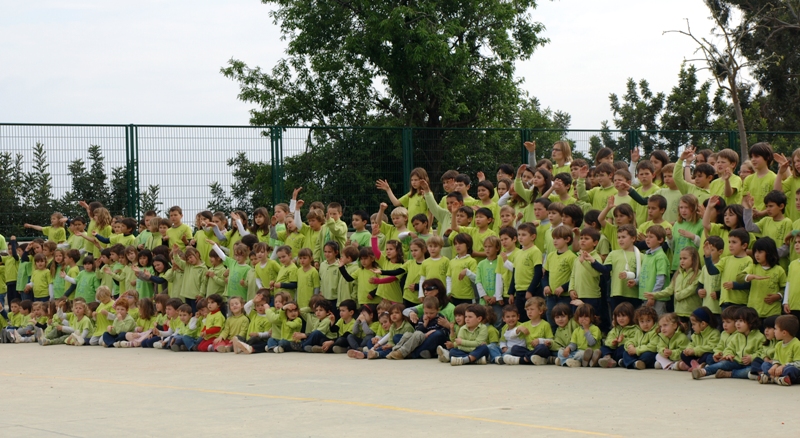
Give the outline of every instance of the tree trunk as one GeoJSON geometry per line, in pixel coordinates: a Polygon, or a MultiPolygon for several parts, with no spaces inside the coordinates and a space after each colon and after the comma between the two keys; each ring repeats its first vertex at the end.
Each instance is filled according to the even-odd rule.
{"type": "Polygon", "coordinates": [[[739,133],[740,143],[740,160],[743,161],[748,157],[748,145],[746,132],[742,109],[738,94],[738,88],[736,84],[735,75],[729,75],[728,79],[731,92],[731,97],[736,117],[737,125],[739,133]]]}

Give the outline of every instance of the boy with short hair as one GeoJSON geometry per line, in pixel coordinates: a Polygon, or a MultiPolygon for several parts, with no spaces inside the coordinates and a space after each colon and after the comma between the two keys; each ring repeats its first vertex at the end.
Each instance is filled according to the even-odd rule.
{"type": "Polygon", "coordinates": [[[454,348],[450,349],[450,365],[457,366],[471,363],[482,364],[486,364],[489,354],[489,350],[487,346],[488,338],[488,327],[482,323],[486,316],[486,308],[480,305],[473,304],[468,306],[465,312],[465,325],[459,329],[459,331],[454,342],[454,348]]]}
{"type": "MultiPolygon", "coordinates": [[[[535,220],[537,221],[531,222],[536,226],[537,230],[535,244],[544,255],[546,251],[545,243],[547,234],[554,225],[550,223],[550,211],[549,209],[552,203],[548,198],[541,197],[536,199],[532,202],[535,220]]],[[[560,212],[561,209],[556,207],[556,211],[560,212]]],[[[560,219],[560,214],[558,216],[560,219]]]]}
{"type": "Polygon", "coordinates": [[[701,203],[710,197],[710,184],[715,175],[715,171],[713,167],[705,162],[697,165],[694,171],[694,184],[691,184],[686,181],[684,175],[684,164],[693,160],[695,155],[695,148],[692,146],[687,146],[682,153],[675,165],[673,172],[673,177],[675,184],[682,194],[694,194],[701,203]]]}
{"type": "Polygon", "coordinates": [[[709,191],[712,196],[718,196],[726,201],[726,205],[740,204],[742,196],[742,179],[734,173],[739,161],[739,156],[737,152],[726,148],[718,153],[714,165],[718,178],[711,182],[709,187],[709,191]]]}
{"type": "MultiPolygon", "coordinates": [[[[680,197],[683,196],[681,192],[678,188],[673,177],[675,169],[675,163],[670,163],[663,167],[662,172],[664,186],[655,193],[662,196],[667,200],[667,208],[663,216],[666,221],[673,223],[678,220],[678,210],[680,197]]],[[[648,205],[648,198],[643,198],[634,190],[631,187],[628,191],[632,199],[637,203],[643,206],[648,205]]]]}
{"type": "Polygon", "coordinates": [[[581,168],[577,185],[578,199],[591,204],[593,209],[602,210],[607,203],[608,197],[613,196],[618,193],[618,189],[616,189],[612,180],[616,171],[613,165],[606,163],[601,163],[595,169],[595,174],[598,183],[598,187],[594,187],[588,191],[586,189],[586,178],[589,172],[588,166],[581,168]]]}
{"type": "Polygon", "coordinates": [[[535,295],[541,296],[541,280],[543,276],[543,256],[538,247],[534,244],[537,233],[536,227],[531,223],[522,223],[517,230],[519,242],[523,248],[515,255],[514,260],[505,260],[504,265],[508,270],[513,270],[512,280],[509,289],[509,297],[514,296],[514,302],[517,306],[520,315],[524,314],[524,305],[527,299],[535,295]]]}
{"type": "Polygon", "coordinates": [[[478,263],[486,258],[486,253],[484,249],[483,243],[485,239],[491,236],[497,236],[492,227],[492,223],[494,218],[491,210],[483,207],[474,212],[474,220],[475,226],[460,226],[456,221],[456,217],[451,218],[451,228],[452,232],[449,237],[451,247],[457,233],[464,233],[470,236],[473,241],[472,255],[478,263]]]}
{"type": "Polygon", "coordinates": [[[355,322],[354,316],[357,310],[357,303],[353,300],[346,300],[339,304],[339,318],[331,328],[332,331],[336,334],[336,338],[332,341],[332,351],[336,354],[342,354],[347,353],[349,346],[347,338],[352,333],[355,322]]]}
{"type": "Polygon", "coordinates": [[[789,386],[794,383],[800,382],[800,341],[796,339],[797,334],[800,329],[800,322],[796,316],[792,315],[782,315],[776,319],[774,332],[775,338],[781,342],[776,345],[775,350],[775,356],[771,364],[765,362],[762,369],[764,371],[759,378],[759,383],[769,383],[773,382],[782,386],[789,386]]]}
{"type": "Polygon", "coordinates": [[[419,298],[424,298],[424,293],[422,285],[426,279],[431,279],[435,278],[445,283],[449,269],[449,258],[441,254],[444,246],[444,242],[440,236],[432,236],[426,243],[430,256],[422,264],[420,268],[419,291],[419,298]]]}
{"type": "Polygon", "coordinates": [[[551,316],[552,309],[559,303],[570,303],[570,282],[573,266],[577,257],[571,249],[573,237],[573,232],[569,227],[559,225],[552,230],[552,236],[554,251],[548,254],[543,264],[543,291],[547,304],[547,310],[546,314],[547,320],[551,325],[555,325],[554,321],[551,316]]]}
{"type": "Polygon", "coordinates": [[[784,216],[785,207],[787,202],[787,196],[781,191],[772,190],[763,199],[765,217],[755,223],[753,221],[756,213],[753,209],[755,201],[752,195],[748,193],[743,196],[742,203],[744,209],[743,216],[745,228],[748,232],[759,234],[763,237],[767,237],[771,238],[779,249],[780,263],[782,268],[786,269],[788,266],[788,248],[782,248],[785,237],[792,232],[792,220],[784,216]]]}
{"type": "MultiPolygon", "coordinates": [[[[516,257],[520,250],[517,246],[517,242],[518,234],[516,229],[512,227],[505,227],[500,230],[500,244],[502,248],[500,252],[500,260],[497,264],[495,272],[496,273],[495,282],[495,297],[501,296],[508,300],[508,304],[513,304],[514,295],[515,291],[509,288],[513,278],[513,264],[516,257]]],[[[517,314],[519,318],[518,310],[517,314]]]]}
{"type": "Polygon", "coordinates": [[[325,244],[329,241],[334,241],[338,243],[340,248],[344,248],[347,236],[347,225],[340,219],[343,213],[341,204],[334,202],[330,202],[327,207],[327,220],[321,228],[316,245],[318,249],[318,253],[321,254],[325,244]]]}
{"type": "Polygon", "coordinates": [[[637,240],[645,240],[648,229],[654,225],[658,225],[662,227],[666,230],[672,228],[672,224],[664,219],[663,216],[667,207],[667,201],[665,197],[656,194],[648,198],[646,209],[645,208],[647,221],[639,223],[637,215],[637,223],[640,224],[637,230],[638,235],[637,240]]]}
{"type": "Polygon", "coordinates": [[[659,316],[667,312],[667,302],[671,299],[671,295],[662,298],[659,296],[651,297],[652,295],[662,291],[670,280],[670,263],[662,248],[663,243],[666,237],[666,232],[664,228],[659,225],[653,225],[647,229],[645,242],[648,248],[642,260],[642,270],[637,279],[628,282],[629,286],[632,284],[638,284],[639,288],[639,300],[647,299],[647,305],[655,308],[656,311],[659,316]]]}
{"type": "MultiPolygon", "coordinates": [[[[437,233],[440,237],[444,237],[447,228],[447,224],[451,224],[452,220],[452,216],[458,209],[464,205],[464,198],[460,192],[454,191],[447,193],[444,200],[446,204],[444,208],[435,202],[435,200],[428,184],[424,180],[419,182],[419,189],[424,192],[425,201],[429,210],[440,225],[438,226],[437,233]]],[[[449,258],[452,255],[451,248],[444,248],[443,255],[449,258]]]]}
{"type": "Polygon", "coordinates": [[[570,287],[569,294],[570,299],[574,300],[578,299],[587,304],[590,304],[595,310],[595,314],[602,316],[601,293],[601,273],[591,267],[591,263],[587,260],[590,257],[596,260],[601,260],[600,256],[596,249],[601,237],[600,233],[595,228],[587,227],[580,232],[579,242],[580,256],[574,259],[569,283],[570,287]]]}
{"type": "Polygon", "coordinates": [[[630,224],[626,224],[619,227],[617,235],[620,248],[611,252],[602,265],[592,255],[582,255],[583,260],[590,262],[593,268],[601,273],[609,274],[611,278],[610,290],[611,308],[614,309],[623,302],[629,302],[636,308],[640,303],[638,288],[634,281],[641,272],[641,258],[634,244],[636,233],[634,226],[630,224]]]}
{"type": "Polygon", "coordinates": [[[187,244],[192,238],[191,230],[189,226],[181,222],[183,215],[181,207],[177,206],[172,206],[168,212],[171,226],[167,231],[167,235],[169,239],[170,246],[177,244],[180,250],[184,250],[187,244]]]}
{"type": "MultiPolygon", "coordinates": [[[[720,296],[720,278],[719,274],[715,275],[710,274],[707,266],[703,262],[703,267],[698,286],[698,294],[702,299],[702,306],[707,307],[715,315],[720,315],[721,311],[719,302],[720,296]]],[[[718,264],[725,246],[721,237],[717,236],[708,236],[704,245],[704,257],[710,257],[713,264],[718,264]]]]}
{"type": "Polygon", "coordinates": [[[600,234],[600,238],[596,247],[596,250],[600,256],[603,262],[611,251],[611,244],[606,236],[602,234],[602,228],[599,221],[600,210],[593,209],[587,212],[584,217],[584,228],[593,228],[600,234]]]}
{"type": "Polygon", "coordinates": [[[554,176],[553,182],[549,190],[546,191],[543,196],[548,198],[553,202],[558,202],[565,206],[573,204],[578,201],[575,197],[571,196],[570,191],[572,187],[573,179],[570,174],[563,172],[565,173],[560,173],[554,176]]]}
{"type": "MultiPolygon", "coordinates": [[[[653,164],[650,160],[641,160],[636,166],[636,174],[638,182],[641,184],[635,191],[642,197],[648,197],[653,195],[661,188],[652,183],[655,173],[655,168],[653,164]]],[[[640,205],[633,201],[631,204],[636,214],[636,220],[637,224],[642,224],[648,220],[648,210],[647,206],[640,205]]]]}
{"type": "Polygon", "coordinates": [[[728,238],[728,248],[731,255],[720,259],[719,263],[713,264],[710,257],[705,257],[705,264],[708,269],[708,273],[712,275],[720,275],[721,288],[720,299],[720,308],[723,310],[732,305],[739,305],[743,306],[747,304],[749,292],[746,285],[735,284],[738,275],[747,271],[753,264],[753,259],[747,255],[747,250],[750,240],[750,234],[745,230],[740,228],[730,231],[728,238]]]}
{"type": "Polygon", "coordinates": [[[754,218],[758,219],[765,215],[765,198],[769,192],[773,190],[774,182],[776,178],[776,174],[770,170],[769,166],[772,165],[774,152],[770,144],[765,142],[760,142],[753,145],[749,150],[750,161],[755,169],[755,173],[746,178],[743,185],[742,193],[751,195],[754,199],[753,212],[754,218]]]}
{"type": "Polygon", "coordinates": [[[351,223],[355,231],[350,236],[348,240],[348,244],[355,245],[359,247],[359,248],[369,246],[372,235],[371,232],[366,230],[366,227],[370,220],[369,215],[366,211],[358,210],[352,216],[352,221],[351,223]]]}

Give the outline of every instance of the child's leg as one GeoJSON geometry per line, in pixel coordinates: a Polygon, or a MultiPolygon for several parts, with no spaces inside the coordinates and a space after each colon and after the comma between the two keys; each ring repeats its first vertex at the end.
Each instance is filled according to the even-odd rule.
{"type": "Polygon", "coordinates": [[[305,347],[321,346],[323,342],[327,340],[327,336],[318,330],[316,330],[311,332],[303,342],[302,342],[301,346],[305,351],[305,347]]]}
{"type": "Polygon", "coordinates": [[[637,355],[630,355],[626,350],[623,354],[623,359],[622,357],[624,367],[628,369],[634,369],[636,361],[640,360],[639,356],[637,355]]]}
{"type": "Polygon", "coordinates": [[[736,363],[731,361],[722,361],[712,364],[708,365],[705,369],[707,377],[716,373],[716,371],[722,370],[727,371],[731,371],[735,369],[736,363]]]}
{"type": "Polygon", "coordinates": [[[186,304],[190,305],[192,310],[192,314],[195,314],[196,312],[196,300],[194,299],[186,298],[185,301],[186,304]]]}
{"type": "Polygon", "coordinates": [[[437,330],[426,338],[419,347],[417,347],[411,355],[411,358],[431,358],[436,357],[436,350],[438,346],[442,346],[448,340],[449,332],[442,330],[437,330]]]}
{"type": "Polygon", "coordinates": [[[102,340],[102,336],[92,336],[90,339],[88,344],[92,346],[96,346],[99,345],[100,341],[102,340]]]}
{"type": "Polygon", "coordinates": [[[364,340],[355,336],[355,335],[351,333],[347,335],[348,348],[354,350],[359,350],[361,349],[361,345],[364,340]]]}
{"type": "Polygon", "coordinates": [[[403,357],[407,357],[413,353],[416,348],[422,345],[425,340],[425,333],[418,331],[413,332],[404,334],[401,340],[392,350],[400,351],[403,357]]]}
{"type": "Polygon", "coordinates": [[[793,366],[786,366],[783,371],[782,376],[788,378],[789,382],[793,384],[800,382],[800,369],[793,366]]]}
{"type": "Polygon", "coordinates": [[[498,344],[496,343],[492,343],[487,345],[489,351],[487,360],[488,360],[493,363],[498,357],[502,356],[502,353],[498,344]]]}
{"type": "Polygon", "coordinates": [[[761,369],[763,365],[764,361],[762,358],[754,358],[749,368],[749,372],[757,375],[761,373],[761,369]]]}
{"type": "Polygon", "coordinates": [[[487,358],[487,361],[490,355],[490,351],[488,346],[484,344],[477,347],[471,352],[469,353],[470,361],[474,362],[482,358],[487,358]]]}
{"type": "Polygon", "coordinates": [[[104,332],[102,336],[102,343],[105,347],[109,348],[113,347],[113,343],[115,342],[115,336],[108,333],[108,332],[104,332]]]}
{"type": "Polygon", "coordinates": [[[750,374],[750,366],[739,364],[736,365],[739,367],[733,370],[732,369],[732,373],[731,377],[733,378],[744,379],[748,379],[748,375],[750,374]]]}
{"type": "Polygon", "coordinates": [[[347,336],[340,336],[334,340],[333,344],[327,351],[327,353],[336,353],[341,354],[346,353],[349,348],[348,339],[347,341],[347,336]]]}
{"type": "Polygon", "coordinates": [[[663,370],[667,370],[670,369],[673,364],[673,361],[669,358],[661,356],[663,355],[657,354],[656,357],[656,362],[658,362],[663,370]]]}
{"type": "Polygon", "coordinates": [[[197,351],[202,352],[208,352],[212,351],[213,345],[213,343],[216,338],[206,339],[201,340],[199,344],[197,346],[197,351]]]}
{"type": "Polygon", "coordinates": [[[267,340],[267,348],[271,350],[272,349],[280,345],[280,341],[272,337],[267,340]]]}

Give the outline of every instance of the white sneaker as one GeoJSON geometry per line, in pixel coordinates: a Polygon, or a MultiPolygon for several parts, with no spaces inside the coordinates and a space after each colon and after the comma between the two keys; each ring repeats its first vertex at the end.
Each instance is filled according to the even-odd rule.
{"type": "Polygon", "coordinates": [[[484,365],[487,364],[487,360],[485,356],[480,357],[475,363],[480,365],[484,365]]]}
{"type": "Polygon", "coordinates": [[[582,365],[581,361],[580,361],[573,359],[567,359],[566,362],[566,366],[571,367],[581,367],[582,365]]]}
{"type": "Polygon", "coordinates": [[[82,346],[85,344],[85,340],[82,336],[74,335],[73,333],[74,339],[74,344],[72,344],[78,346],[82,346]]]}
{"type": "Polygon", "coordinates": [[[119,344],[118,346],[116,342],[114,347],[119,348],[128,348],[132,347],[132,343],[128,341],[119,341],[118,344],[119,344]]]}
{"type": "Polygon", "coordinates": [[[450,364],[453,366],[459,366],[469,362],[467,357],[452,357],[450,360],[450,364]]]}
{"type": "Polygon", "coordinates": [[[450,358],[449,351],[443,347],[442,346],[438,346],[437,348],[437,352],[438,358],[440,362],[445,363],[450,362],[450,358]]]}
{"type": "Polygon", "coordinates": [[[546,365],[549,361],[545,358],[537,355],[533,355],[531,359],[533,365],[546,365]]]}
{"type": "Polygon", "coordinates": [[[35,329],[35,333],[34,335],[37,340],[43,338],[44,336],[44,330],[39,327],[36,327],[35,329]]]}
{"type": "Polygon", "coordinates": [[[590,366],[590,361],[593,355],[593,349],[589,348],[588,348],[584,350],[583,355],[581,361],[581,366],[586,367],[590,366]]]}
{"type": "Polygon", "coordinates": [[[520,358],[518,357],[506,354],[502,356],[502,359],[505,364],[510,365],[518,365],[520,362],[520,358]]]}
{"type": "Polygon", "coordinates": [[[153,343],[153,348],[156,349],[162,349],[163,347],[163,343],[160,341],[156,341],[158,342],[153,343]]]}
{"type": "Polygon", "coordinates": [[[280,346],[277,346],[273,348],[274,353],[284,353],[284,349],[280,346]]]}

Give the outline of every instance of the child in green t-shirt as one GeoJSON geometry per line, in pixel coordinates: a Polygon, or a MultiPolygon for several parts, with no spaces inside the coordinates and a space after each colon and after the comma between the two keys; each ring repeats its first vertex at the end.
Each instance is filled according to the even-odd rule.
{"type": "MultiPolygon", "coordinates": [[[[666,283],[670,278],[670,263],[662,247],[664,241],[666,237],[666,231],[661,225],[652,225],[646,231],[646,236],[645,241],[648,248],[642,258],[642,270],[637,279],[633,281],[636,285],[638,282],[639,299],[645,299],[647,295],[651,295],[660,291],[666,287],[666,283]]],[[[661,295],[659,301],[648,302],[648,305],[654,306],[658,315],[666,314],[667,304],[671,297],[661,295]]]]}

